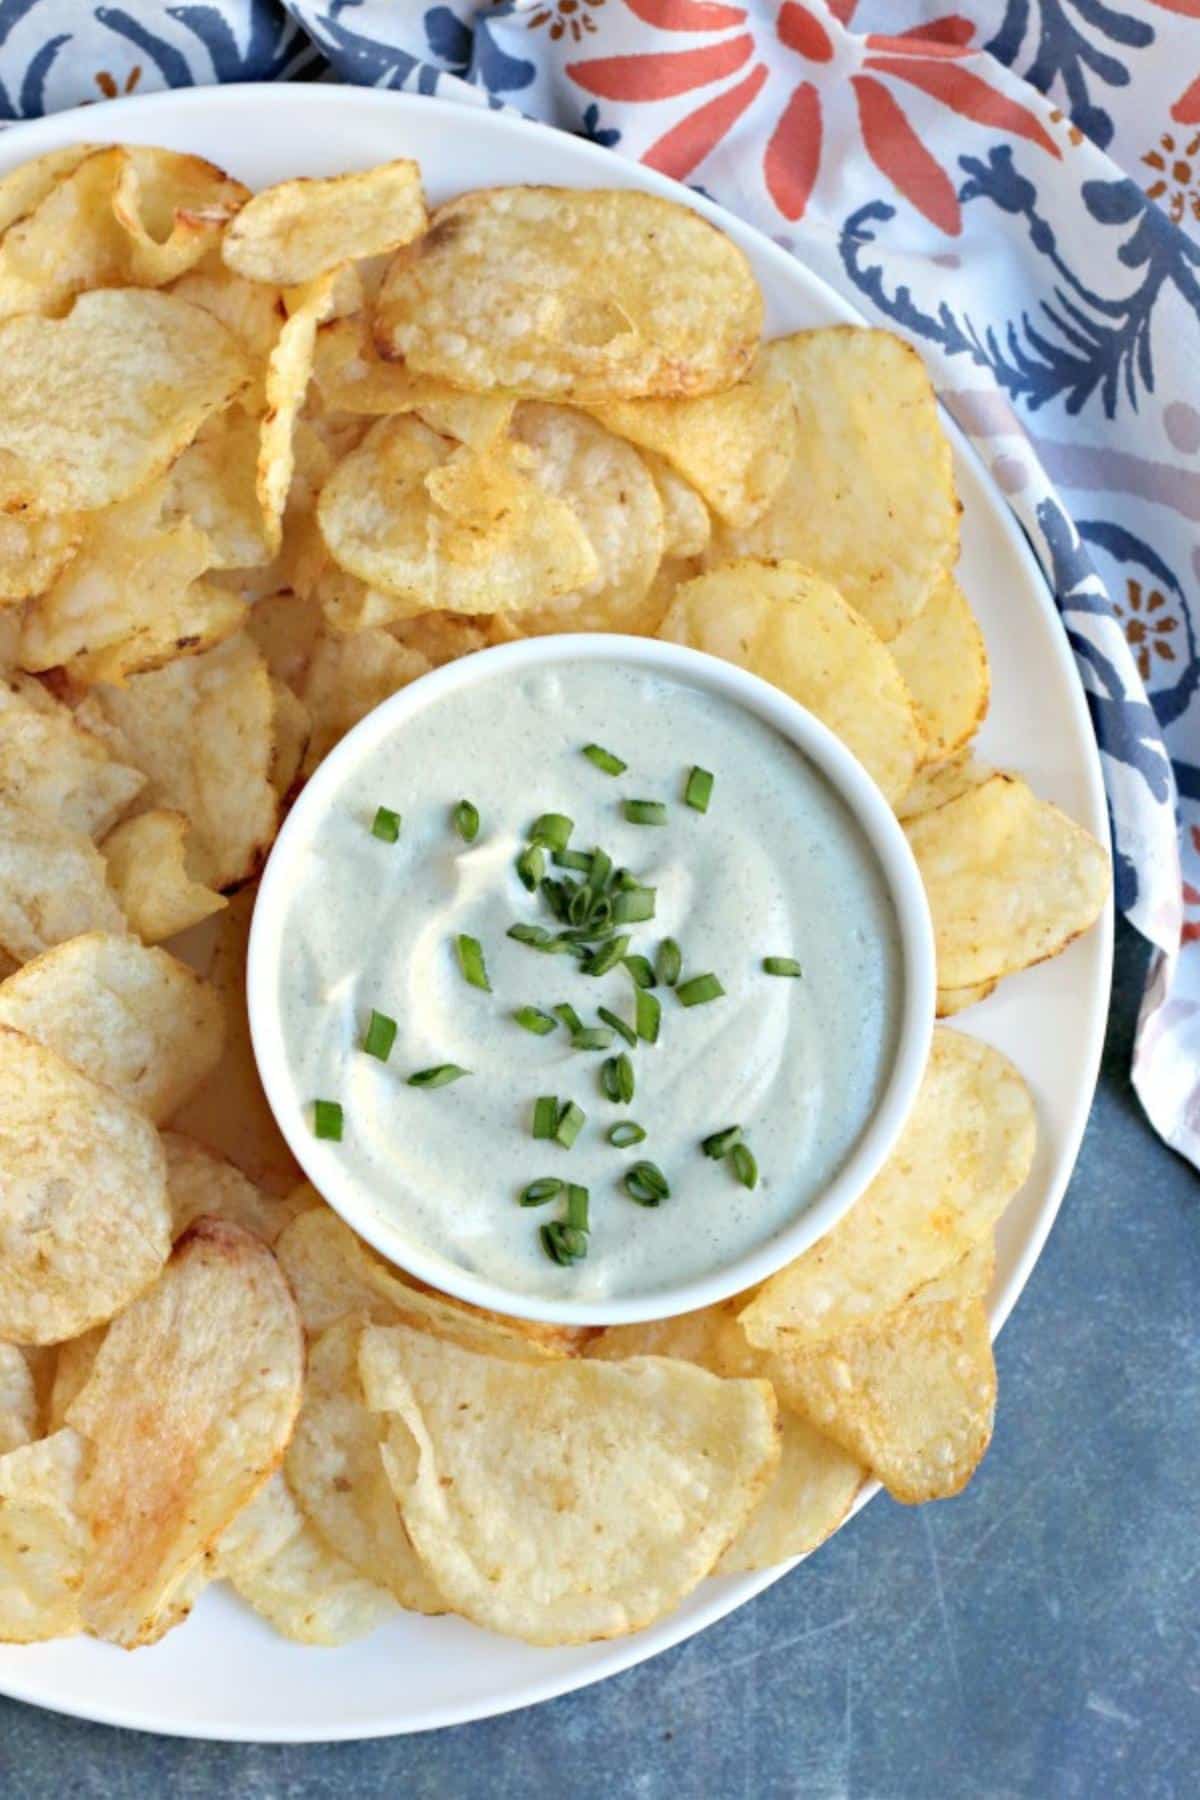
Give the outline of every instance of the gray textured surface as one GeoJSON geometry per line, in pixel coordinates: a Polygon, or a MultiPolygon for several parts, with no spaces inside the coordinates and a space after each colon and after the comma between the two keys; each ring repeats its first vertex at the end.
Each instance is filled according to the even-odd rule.
{"type": "Polygon", "coordinates": [[[1001,1405],[992,1452],[967,1494],[915,1513],[880,1499],[794,1576],[693,1642],[604,1685],[522,1714],[421,1738],[339,1747],[279,1748],[185,1744],[87,1726],[0,1701],[0,1792],[9,1800],[69,1795],[294,1797],[405,1793],[406,1800],[559,1794],[566,1800],[671,1799],[925,1800],[925,1796],[1172,1800],[1200,1792],[1200,1182],[1151,1136],[1125,1077],[1143,955],[1127,933],[1119,945],[1116,990],[1101,1090],[1072,1186],[1046,1252],[999,1346],[1001,1405]]]}

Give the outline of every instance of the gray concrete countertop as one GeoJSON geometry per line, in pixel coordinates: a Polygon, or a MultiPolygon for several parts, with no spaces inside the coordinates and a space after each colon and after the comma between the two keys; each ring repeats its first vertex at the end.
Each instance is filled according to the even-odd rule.
{"type": "Polygon", "coordinates": [[[993,1449],[968,1492],[957,1500],[911,1512],[880,1498],[797,1573],[697,1639],[608,1683],[522,1714],[418,1738],[329,1747],[250,1747],[184,1743],[89,1726],[0,1701],[0,1793],[10,1800],[171,1794],[173,1800],[403,1794],[406,1800],[486,1800],[556,1794],[567,1800],[843,1800],[1111,1800],[1184,1800],[1200,1790],[1200,1179],[1153,1138],[1126,1078],[1145,954],[1128,931],[1119,940],[1113,1010],[1101,1086],[1075,1177],[1045,1254],[998,1348],[1001,1397],[993,1449]]]}

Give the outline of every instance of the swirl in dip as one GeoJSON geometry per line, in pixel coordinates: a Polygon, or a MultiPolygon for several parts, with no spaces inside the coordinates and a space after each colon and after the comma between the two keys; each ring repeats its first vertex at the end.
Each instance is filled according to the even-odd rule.
{"type": "Polygon", "coordinates": [[[776,730],[724,695],[611,659],[495,673],[435,698],[358,757],[343,758],[322,806],[296,818],[273,964],[286,1077],[314,1135],[313,1175],[325,1160],[400,1237],[443,1265],[477,1272],[516,1297],[626,1298],[701,1276],[760,1245],[823,1192],[855,1146],[884,1091],[894,1055],[903,985],[897,927],[883,872],[863,832],[819,769],[776,730]],[[611,958],[627,935],[626,955],[654,963],[665,938],[678,943],[683,970],[676,984],[639,988],[647,966],[611,958]],[[536,1100],[554,1096],[536,1117],[543,1129],[572,1102],[586,1116],[571,1144],[533,1135],[536,1100]],[[564,886],[528,891],[516,868],[540,816],[560,817],[524,872],[564,886]],[[597,1014],[602,1006],[636,1033],[640,992],[644,1031],[658,1008],[657,1041],[631,1045],[597,1014]],[[713,775],[706,811],[686,802],[694,766],[713,775]],[[632,1199],[622,1177],[649,1161],[670,1192],[634,1180],[632,1199]],[[737,1125],[750,1156],[703,1143],[737,1125]],[[531,1183],[565,1184],[540,1204],[519,1203],[531,1183]],[[634,1121],[645,1140],[617,1148],[607,1134],[634,1121]],[[470,1072],[410,1086],[410,1077],[450,1066],[470,1072]],[[610,909],[654,914],[608,927],[610,909]],[[562,818],[572,821],[561,863],[562,818]]]}

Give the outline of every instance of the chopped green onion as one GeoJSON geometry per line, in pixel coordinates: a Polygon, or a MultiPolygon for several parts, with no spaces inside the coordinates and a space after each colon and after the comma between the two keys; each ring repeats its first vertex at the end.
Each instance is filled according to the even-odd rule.
{"type": "Polygon", "coordinates": [[[470,800],[464,798],[454,807],[452,816],[455,829],[462,840],[467,844],[473,843],[479,832],[480,818],[478,810],[470,800]]]}
{"type": "Polygon", "coordinates": [[[681,1004],[687,1007],[703,1004],[723,996],[725,992],[718,978],[713,973],[707,973],[687,979],[677,986],[675,992],[681,1004]]]}
{"type": "Polygon", "coordinates": [[[644,955],[625,955],[622,962],[635,986],[640,989],[650,989],[656,985],[655,973],[649,961],[644,955]]]}
{"type": "Polygon", "coordinates": [[[577,928],[585,926],[588,922],[591,914],[594,898],[589,887],[580,884],[571,894],[567,907],[567,918],[570,925],[577,928]]]}
{"type": "Polygon", "coordinates": [[[639,989],[636,998],[636,1019],[638,1036],[643,1041],[652,1045],[658,1041],[661,1017],[661,1005],[657,997],[651,992],[639,989]]]}
{"type": "Polygon", "coordinates": [[[611,1127],[607,1135],[607,1141],[615,1147],[622,1149],[634,1146],[644,1141],[647,1135],[646,1130],[634,1121],[620,1121],[611,1127]]]}
{"type": "Polygon", "coordinates": [[[525,1005],[515,1010],[512,1016],[523,1029],[535,1035],[544,1036],[556,1029],[556,1021],[551,1015],[531,1005],[525,1005]]]}
{"type": "Polygon", "coordinates": [[[637,1046],[637,1032],[611,1010],[601,1006],[597,1010],[600,1018],[617,1032],[631,1048],[637,1046]]]}
{"type": "Polygon", "coordinates": [[[534,1104],[531,1134],[535,1139],[553,1139],[558,1118],[559,1104],[556,1096],[541,1096],[536,1099],[534,1104]]]}
{"type": "Polygon", "coordinates": [[[764,957],[761,968],[769,975],[793,978],[798,978],[802,976],[803,972],[801,964],[792,958],[777,956],[764,957]]]}
{"type": "Polygon", "coordinates": [[[612,920],[617,925],[641,922],[655,918],[656,889],[648,887],[640,887],[618,892],[611,904],[612,920]]]}
{"type": "Polygon", "coordinates": [[[574,890],[568,883],[547,877],[540,882],[539,892],[555,917],[564,924],[568,922],[570,898],[574,890]]]}
{"type": "Polygon", "coordinates": [[[601,1069],[601,1084],[606,1097],[615,1104],[631,1104],[635,1090],[635,1077],[632,1062],[626,1053],[622,1052],[617,1056],[607,1060],[601,1069]]]}
{"type": "Polygon", "coordinates": [[[519,1193],[518,1202],[521,1207],[539,1206],[555,1199],[564,1187],[564,1183],[556,1178],[541,1178],[530,1183],[519,1193]]]}
{"type": "Polygon", "coordinates": [[[742,1127],[735,1125],[712,1134],[702,1140],[701,1147],[707,1157],[717,1160],[724,1158],[742,1139],[742,1127]]]}
{"type": "Polygon", "coordinates": [[[600,1051],[609,1049],[612,1045],[614,1034],[611,1030],[604,1027],[582,1028],[572,1035],[572,1048],[579,1051],[600,1051]]]}
{"type": "Polygon", "coordinates": [[[397,1023],[393,1018],[372,1009],[362,1044],[363,1051],[381,1061],[386,1062],[391,1052],[397,1032],[397,1023]]]}
{"type": "Polygon", "coordinates": [[[554,1006],[553,1011],[556,1017],[573,1035],[584,1029],[580,1016],[569,1003],[560,1003],[554,1006]]]}
{"type": "Polygon", "coordinates": [[[624,891],[630,891],[636,889],[642,885],[637,876],[627,868],[621,867],[616,870],[614,877],[614,883],[617,888],[624,891]]]}
{"type": "Polygon", "coordinates": [[[589,1229],[589,1192],[586,1187],[576,1184],[566,1184],[566,1223],[569,1228],[586,1233],[589,1229]]]}
{"type": "Polygon", "coordinates": [[[554,813],[545,813],[536,819],[528,834],[531,843],[544,845],[552,851],[561,851],[566,849],[575,823],[568,816],[554,813]]]}
{"type": "Polygon", "coordinates": [[[748,1189],[754,1189],[758,1180],[758,1170],[756,1160],[746,1143],[737,1143],[729,1154],[734,1173],[741,1184],[748,1189]]]}
{"type": "Polygon", "coordinates": [[[545,873],[545,850],[537,844],[526,847],[515,860],[515,870],[524,887],[531,893],[536,891],[545,873]]]}
{"type": "Polygon", "coordinates": [[[400,834],[402,819],[401,814],[383,806],[378,806],[371,827],[372,836],[389,843],[396,843],[400,834]]]}
{"type": "Polygon", "coordinates": [[[341,1104],[330,1100],[319,1099],[313,1102],[313,1127],[315,1136],[319,1139],[340,1142],[343,1136],[344,1115],[341,1104]]]}
{"type": "Polygon", "coordinates": [[[680,948],[676,940],[669,937],[663,940],[659,947],[655,961],[655,970],[658,980],[664,985],[673,987],[677,982],[682,970],[682,958],[680,948]]]}
{"type": "Polygon", "coordinates": [[[587,874],[591,871],[592,858],[589,852],[568,850],[556,851],[552,853],[552,860],[555,866],[587,874]]]}
{"type": "Polygon", "coordinates": [[[452,1083],[470,1074],[469,1070],[455,1064],[444,1064],[435,1066],[416,1072],[408,1078],[408,1085],[423,1088],[439,1088],[452,1083]]]}
{"type": "Polygon", "coordinates": [[[714,784],[714,778],[711,772],[697,766],[691,769],[686,784],[684,797],[686,805],[702,813],[707,812],[714,784]]]}
{"type": "Polygon", "coordinates": [[[601,771],[614,777],[626,771],[627,763],[594,742],[583,747],[582,753],[601,771]]]}
{"type": "Polygon", "coordinates": [[[457,953],[460,969],[466,981],[475,988],[490,992],[491,985],[487,975],[482,948],[478,940],[466,934],[458,934],[456,941],[457,953]]]}
{"type": "Polygon", "coordinates": [[[590,884],[597,893],[607,885],[612,869],[612,860],[608,853],[596,846],[590,854],[590,884]]]}
{"type": "Polygon", "coordinates": [[[559,1112],[552,1135],[553,1140],[568,1150],[573,1146],[586,1119],[586,1115],[575,1102],[571,1101],[565,1104],[559,1112]]]}
{"type": "Polygon", "coordinates": [[[588,926],[594,932],[610,930],[614,922],[614,905],[607,895],[597,894],[592,888],[593,902],[588,917],[588,926]]]}
{"type": "Polygon", "coordinates": [[[667,822],[667,808],[664,803],[642,799],[628,799],[623,802],[622,809],[623,815],[627,822],[644,826],[665,826],[667,822]]]}
{"type": "Polygon", "coordinates": [[[587,1254],[588,1240],[587,1233],[557,1221],[541,1226],[539,1236],[546,1254],[559,1265],[567,1266],[585,1258],[587,1254]]]}
{"type": "Polygon", "coordinates": [[[629,1197],[643,1207],[654,1208],[661,1204],[662,1200],[670,1197],[669,1183],[654,1163],[641,1160],[631,1166],[622,1177],[622,1183],[629,1197]]]}
{"type": "Polygon", "coordinates": [[[599,947],[584,966],[583,972],[589,975],[598,977],[607,973],[623,960],[631,939],[627,936],[618,936],[610,939],[599,947]]]}
{"type": "Polygon", "coordinates": [[[506,935],[511,939],[533,948],[544,949],[552,943],[553,935],[544,927],[532,924],[516,923],[508,928],[506,935]]]}

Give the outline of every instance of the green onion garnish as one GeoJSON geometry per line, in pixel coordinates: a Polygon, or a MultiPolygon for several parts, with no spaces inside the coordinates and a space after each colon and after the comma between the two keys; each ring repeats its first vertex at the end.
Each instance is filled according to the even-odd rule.
{"type": "Polygon", "coordinates": [[[655,961],[655,970],[658,980],[666,986],[674,986],[678,980],[682,970],[682,958],[680,948],[676,940],[668,937],[660,944],[655,961]]]}
{"type": "Polygon", "coordinates": [[[587,886],[580,885],[571,893],[567,906],[567,920],[570,925],[577,928],[585,926],[589,922],[595,897],[587,886]]]}
{"type": "Polygon", "coordinates": [[[665,826],[667,822],[667,808],[664,803],[642,799],[628,799],[623,802],[622,809],[623,815],[627,822],[644,826],[665,826]]]}
{"type": "Polygon", "coordinates": [[[586,1233],[589,1229],[589,1192],[586,1187],[576,1184],[566,1184],[566,1224],[571,1229],[586,1233]]]}
{"type": "Polygon", "coordinates": [[[614,777],[624,773],[628,765],[612,753],[597,744],[592,743],[583,747],[583,754],[601,771],[614,777]]]}
{"type": "Polygon", "coordinates": [[[647,1135],[646,1130],[634,1121],[620,1121],[611,1127],[607,1135],[607,1141],[615,1147],[622,1149],[634,1146],[644,1141],[647,1135]]]}
{"type": "Polygon", "coordinates": [[[651,992],[639,989],[636,996],[636,1018],[638,1035],[641,1040],[652,1045],[658,1041],[661,1017],[661,1005],[657,997],[651,992]]]}
{"type": "Polygon", "coordinates": [[[556,919],[563,923],[568,923],[570,899],[574,890],[568,883],[547,877],[540,882],[539,893],[556,919]]]}
{"type": "Polygon", "coordinates": [[[567,816],[554,813],[545,813],[536,819],[528,834],[531,843],[544,845],[552,851],[562,851],[566,849],[575,823],[567,816]]]}
{"type": "Polygon", "coordinates": [[[402,818],[399,813],[380,805],[375,813],[371,828],[372,836],[389,843],[396,843],[400,834],[402,818]]]}
{"type": "Polygon", "coordinates": [[[387,1061],[392,1049],[397,1032],[397,1023],[393,1018],[372,1009],[361,1047],[364,1052],[383,1062],[387,1061]]]}
{"type": "Polygon", "coordinates": [[[648,887],[639,887],[618,892],[612,902],[612,920],[617,925],[641,922],[655,918],[656,889],[648,887]]]}
{"type": "Polygon", "coordinates": [[[553,942],[553,934],[544,927],[525,923],[516,923],[508,928],[506,935],[511,939],[533,948],[544,949],[553,942]]]}
{"type": "Polygon", "coordinates": [[[684,796],[685,804],[703,814],[707,811],[713,789],[714,779],[712,773],[696,765],[691,769],[686,783],[684,796]]]}
{"type": "Polygon", "coordinates": [[[702,1140],[701,1147],[706,1157],[718,1160],[724,1158],[742,1139],[742,1127],[735,1125],[712,1134],[702,1140]]]}
{"type": "Polygon", "coordinates": [[[518,1202],[521,1207],[539,1206],[556,1198],[565,1184],[557,1178],[541,1178],[530,1183],[519,1193],[518,1202]]]}
{"type": "Polygon", "coordinates": [[[473,843],[478,834],[480,823],[480,815],[475,805],[469,799],[461,799],[454,808],[452,816],[454,827],[461,839],[466,843],[473,843]]]}
{"type": "Polygon", "coordinates": [[[341,1104],[330,1100],[319,1099],[313,1102],[313,1127],[315,1136],[319,1139],[340,1142],[343,1136],[344,1115],[341,1104]]]}
{"type": "Polygon", "coordinates": [[[764,957],[762,964],[762,968],[768,975],[792,978],[800,978],[803,973],[801,964],[792,958],[777,956],[764,957]]]}
{"type": "Polygon", "coordinates": [[[601,1085],[606,1097],[615,1104],[631,1104],[635,1090],[635,1077],[632,1062],[626,1053],[622,1052],[617,1056],[607,1060],[601,1069],[601,1085]]]}
{"type": "Polygon", "coordinates": [[[631,891],[641,886],[640,879],[627,868],[622,867],[617,869],[614,875],[614,883],[617,888],[624,891],[631,891]]]}
{"type": "Polygon", "coordinates": [[[613,937],[599,947],[584,966],[583,972],[588,975],[597,977],[607,973],[623,960],[631,939],[627,935],[613,937]]]}
{"type": "Polygon", "coordinates": [[[637,1033],[628,1024],[612,1011],[602,1006],[597,1008],[598,1016],[608,1025],[619,1034],[630,1047],[636,1047],[637,1041],[637,1033]]]}
{"type": "Polygon", "coordinates": [[[466,934],[458,934],[456,941],[457,955],[461,971],[468,984],[487,992],[491,992],[491,985],[487,975],[482,948],[478,940],[466,934]]]}
{"type": "Polygon", "coordinates": [[[571,1100],[560,1110],[551,1137],[562,1147],[569,1150],[576,1140],[583,1125],[586,1121],[586,1116],[580,1107],[571,1100]]]}
{"type": "Polygon", "coordinates": [[[535,892],[545,873],[545,850],[537,844],[526,847],[515,860],[515,870],[524,887],[530,892],[535,892]]]}
{"type": "Polygon", "coordinates": [[[560,1003],[554,1006],[553,1011],[556,1017],[567,1029],[570,1033],[575,1034],[583,1030],[583,1024],[580,1016],[569,1003],[560,1003]]]}
{"type": "Polygon", "coordinates": [[[656,985],[655,973],[649,961],[644,955],[625,955],[622,962],[635,986],[640,989],[650,989],[656,985]]]}
{"type": "Polygon", "coordinates": [[[558,1221],[541,1226],[539,1236],[546,1254],[557,1264],[567,1266],[585,1258],[587,1254],[588,1238],[586,1232],[575,1229],[558,1221]]]}
{"type": "Polygon", "coordinates": [[[525,1005],[515,1010],[512,1016],[523,1029],[535,1035],[544,1036],[556,1029],[556,1020],[549,1014],[531,1005],[525,1005]]]}
{"type": "Polygon", "coordinates": [[[553,851],[552,860],[556,866],[585,874],[590,873],[592,862],[591,853],[574,850],[553,851]]]}
{"type": "Polygon", "coordinates": [[[622,1177],[622,1183],[629,1197],[643,1207],[655,1208],[671,1195],[669,1185],[662,1173],[653,1162],[639,1161],[631,1166],[622,1177]]]}
{"type": "Polygon", "coordinates": [[[605,895],[597,895],[593,894],[592,904],[586,922],[589,931],[593,934],[609,932],[615,922],[614,903],[605,895]]]}
{"type": "Polygon", "coordinates": [[[541,1096],[536,1099],[534,1104],[531,1134],[534,1139],[553,1139],[558,1118],[559,1106],[557,1096],[541,1096]]]}
{"type": "Polygon", "coordinates": [[[758,1177],[757,1163],[747,1144],[738,1142],[729,1154],[734,1173],[741,1184],[748,1189],[752,1189],[757,1185],[758,1177]]]}
{"type": "Polygon", "coordinates": [[[677,986],[675,992],[682,1005],[690,1007],[706,1003],[723,996],[725,992],[718,978],[713,973],[706,973],[688,979],[677,986]]]}
{"type": "Polygon", "coordinates": [[[607,885],[613,867],[611,858],[608,853],[596,846],[591,853],[589,883],[597,893],[607,885]]]}
{"type": "Polygon", "coordinates": [[[468,1069],[452,1064],[441,1064],[416,1072],[408,1078],[408,1085],[423,1088],[439,1088],[450,1084],[471,1073],[468,1069]]]}
{"type": "Polygon", "coordinates": [[[609,1049],[613,1042],[614,1033],[610,1029],[603,1027],[592,1027],[579,1030],[572,1035],[572,1048],[581,1051],[600,1051],[609,1049]]]}

